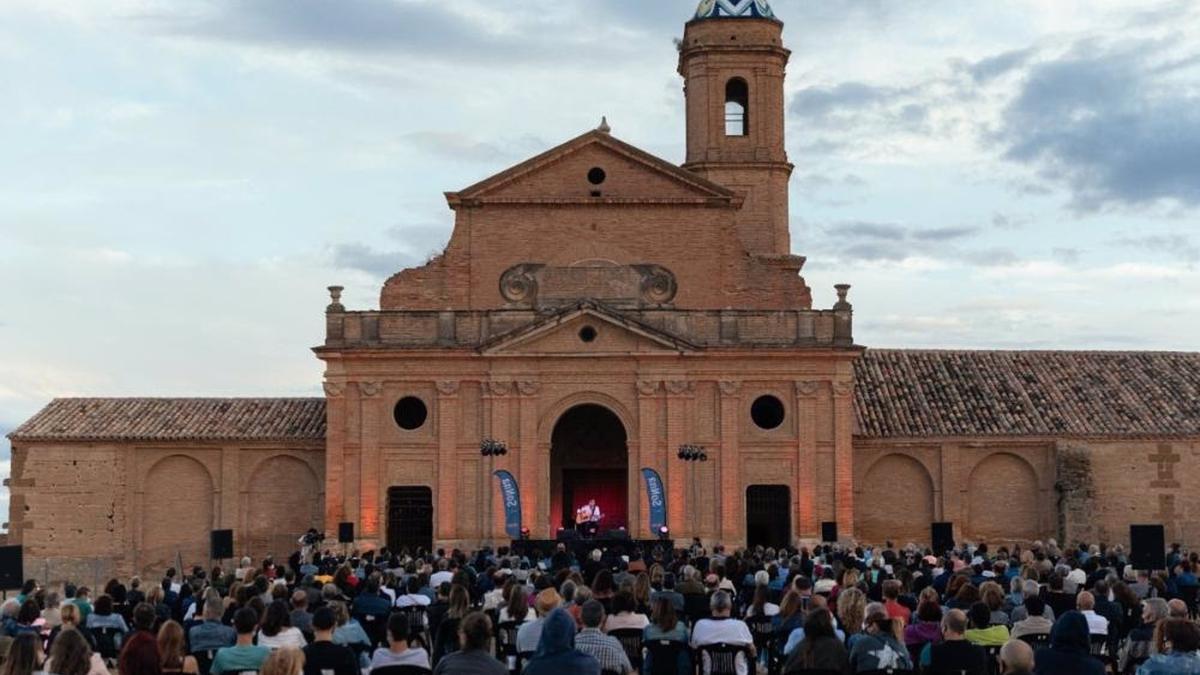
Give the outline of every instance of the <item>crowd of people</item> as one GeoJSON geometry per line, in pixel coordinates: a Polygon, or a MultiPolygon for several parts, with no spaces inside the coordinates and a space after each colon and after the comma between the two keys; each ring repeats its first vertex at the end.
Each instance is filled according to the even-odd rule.
{"type": "Polygon", "coordinates": [[[1012,548],[967,545],[941,556],[915,546],[726,549],[722,546],[643,550],[634,543],[587,551],[578,557],[562,543],[553,551],[379,551],[343,556],[327,552],[294,553],[288,561],[242,559],[234,570],[170,570],[156,583],[109,581],[100,593],[70,583],[45,588],[32,579],[1,607],[0,675],[164,675],[325,675],[484,674],[724,674],[953,673],[959,675],[1200,674],[1200,626],[1195,622],[1200,558],[1173,546],[1164,571],[1134,570],[1121,547],[1084,546],[1062,549],[1053,540],[1012,548]]]}

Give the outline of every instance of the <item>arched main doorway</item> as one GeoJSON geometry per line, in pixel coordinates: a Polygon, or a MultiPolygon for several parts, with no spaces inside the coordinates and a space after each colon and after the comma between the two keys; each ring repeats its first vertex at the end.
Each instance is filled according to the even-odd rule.
{"type": "Polygon", "coordinates": [[[556,421],[551,438],[550,466],[551,488],[551,529],[573,527],[575,510],[593,498],[605,516],[599,527],[601,531],[628,526],[628,451],[626,430],[617,415],[603,405],[585,404],[570,408],[556,421]]]}

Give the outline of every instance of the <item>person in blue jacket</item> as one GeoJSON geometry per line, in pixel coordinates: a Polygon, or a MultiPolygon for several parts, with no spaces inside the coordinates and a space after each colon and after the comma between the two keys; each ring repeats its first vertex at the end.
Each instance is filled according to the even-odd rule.
{"type": "Polygon", "coordinates": [[[1105,675],[1104,663],[1090,655],[1090,634],[1086,617],[1076,609],[1063,614],[1057,621],[1051,631],[1050,646],[1038,649],[1035,655],[1035,675],[1063,675],[1069,673],[1075,675],[1105,675]]]}
{"type": "Polygon", "coordinates": [[[601,669],[597,659],[574,648],[576,625],[571,615],[565,609],[559,608],[554,610],[546,617],[536,652],[523,670],[523,675],[556,675],[568,673],[575,675],[600,675],[601,669]]]}

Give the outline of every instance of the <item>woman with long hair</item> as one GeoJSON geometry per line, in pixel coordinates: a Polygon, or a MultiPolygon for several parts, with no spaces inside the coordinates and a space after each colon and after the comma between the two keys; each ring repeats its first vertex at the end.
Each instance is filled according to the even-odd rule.
{"type": "Polygon", "coordinates": [[[200,672],[197,660],[186,652],[186,642],[183,628],[179,623],[173,620],[167,620],[160,628],[157,635],[157,641],[161,670],[162,674],[181,674],[194,675],[200,672]]]}
{"type": "MultiPolygon", "coordinates": [[[[672,601],[667,597],[659,597],[654,602],[650,622],[643,630],[643,643],[666,640],[678,642],[686,645],[688,638],[688,629],[679,619],[672,601]]],[[[680,673],[691,673],[691,660],[687,649],[681,649],[678,654],[675,672],[680,673]]],[[[652,672],[651,656],[648,652],[644,658],[643,672],[652,672]]]]}
{"type": "Polygon", "coordinates": [[[804,637],[787,660],[783,669],[784,675],[811,671],[848,672],[849,662],[848,655],[844,645],[835,632],[831,615],[826,608],[816,608],[807,614],[804,625],[804,637]]]}
{"type": "Polygon", "coordinates": [[[647,572],[641,572],[637,576],[634,582],[633,593],[637,612],[644,614],[649,614],[651,607],[650,597],[652,589],[650,577],[647,572]]]}
{"type": "Polygon", "coordinates": [[[867,598],[865,593],[857,588],[846,588],[839,595],[837,603],[837,614],[839,623],[847,638],[847,644],[851,644],[852,637],[862,631],[866,612],[867,598]]]}
{"type": "Polygon", "coordinates": [[[258,644],[269,648],[273,650],[289,646],[301,649],[307,644],[306,640],[300,630],[291,626],[289,609],[286,603],[280,600],[275,600],[267,608],[258,635],[258,644]]]}
{"type": "Polygon", "coordinates": [[[448,608],[438,627],[434,642],[434,652],[432,657],[435,664],[447,654],[457,651],[459,647],[458,633],[461,621],[470,612],[470,601],[468,592],[463,586],[453,584],[448,599],[448,608]]]}
{"type": "Polygon", "coordinates": [[[0,666],[0,675],[31,675],[42,671],[43,665],[43,655],[40,636],[32,632],[23,632],[14,637],[2,666],[0,666]]]}
{"type": "Polygon", "coordinates": [[[45,671],[57,675],[108,675],[108,671],[101,656],[92,650],[80,632],[72,627],[60,632],[51,649],[45,663],[45,671]]]}
{"type": "Polygon", "coordinates": [[[273,651],[264,662],[260,671],[260,675],[300,675],[303,671],[305,660],[304,654],[300,649],[293,647],[285,647],[273,651]]]}
{"type": "Polygon", "coordinates": [[[498,614],[498,622],[503,623],[511,621],[519,623],[534,621],[533,612],[530,607],[525,586],[521,584],[513,584],[507,588],[508,597],[505,606],[501,607],[498,614]]]}

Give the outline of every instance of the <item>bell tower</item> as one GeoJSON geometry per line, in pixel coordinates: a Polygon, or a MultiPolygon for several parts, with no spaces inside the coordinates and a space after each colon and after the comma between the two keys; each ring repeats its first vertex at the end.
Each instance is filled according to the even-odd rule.
{"type": "Polygon", "coordinates": [[[788,160],[785,145],[784,76],[790,52],[782,46],[782,23],[774,15],[767,0],[702,0],[695,17],[686,24],[683,40],[679,47],[679,73],[685,79],[687,157],[684,168],[745,195],[745,203],[736,220],[739,237],[750,253],[799,270],[799,264],[791,263],[788,203],[788,183],[793,167],[788,160]]]}

